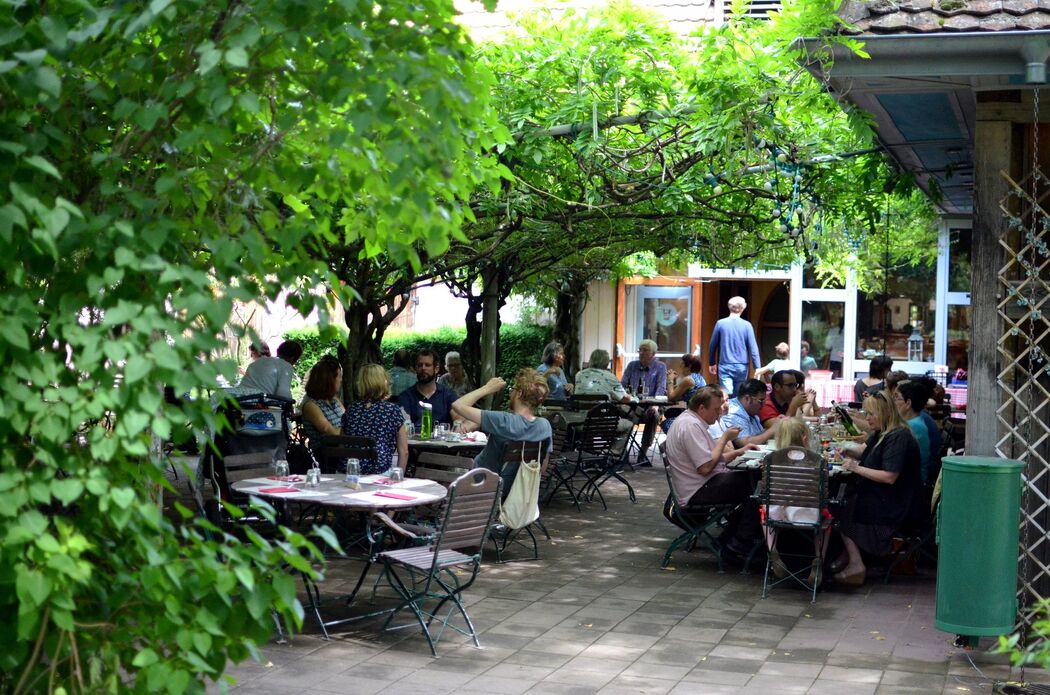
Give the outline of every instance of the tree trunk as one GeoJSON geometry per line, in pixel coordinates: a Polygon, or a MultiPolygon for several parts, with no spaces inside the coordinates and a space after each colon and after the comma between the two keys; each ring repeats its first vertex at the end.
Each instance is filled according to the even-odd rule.
{"type": "Polygon", "coordinates": [[[481,379],[482,371],[481,367],[482,359],[482,335],[483,327],[481,316],[483,309],[483,298],[472,294],[467,297],[468,307],[465,317],[466,334],[461,351],[461,356],[465,370],[475,384],[479,386],[484,383],[481,379]]]}
{"type": "Polygon", "coordinates": [[[354,302],[344,308],[346,325],[348,329],[347,342],[339,348],[339,358],[343,368],[343,401],[347,404],[355,400],[356,395],[354,385],[357,372],[362,365],[373,363],[383,363],[379,339],[376,335],[376,320],[369,321],[369,317],[378,315],[379,307],[371,307],[363,302],[354,302]]]}
{"type": "Polygon", "coordinates": [[[563,345],[565,353],[565,369],[570,381],[579,370],[583,356],[580,352],[580,331],[583,312],[588,299],[586,283],[578,278],[573,278],[561,286],[556,298],[555,319],[553,338],[563,345]]]}
{"type": "MultiPolygon", "coordinates": [[[[500,319],[499,310],[501,303],[501,270],[498,265],[491,264],[485,266],[482,272],[483,291],[482,296],[482,312],[479,386],[495,376],[498,360],[500,319]]],[[[485,407],[493,407],[490,401],[485,407]]]]}

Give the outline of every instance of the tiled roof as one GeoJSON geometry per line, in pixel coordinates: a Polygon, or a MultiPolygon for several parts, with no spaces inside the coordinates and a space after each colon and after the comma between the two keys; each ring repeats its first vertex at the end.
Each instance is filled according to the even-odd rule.
{"type": "Polygon", "coordinates": [[[896,2],[889,0],[845,0],[839,14],[854,27],[845,33],[858,34],[911,34],[1008,31],[1050,29],[1050,0],[903,0],[896,2]]]}
{"type": "MultiPolygon", "coordinates": [[[[477,40],[495,38],[511,25],[509,15],[536,9],[546,4],[553,13],[559,13],[571,8],[580,10],[607,4],[607,0],[568,0],[546,3],[536,0],[500,0],[494,12],[485,11],[483,4],[475,0],[455,0],[455,7],[461,13],[460,21],[477,40]]],[[[686,35],[705,25],[713,23],[721,18],[721,0],[634,0],[634,5],[651,9],[668,22],[676,33],[686,35]]]]}

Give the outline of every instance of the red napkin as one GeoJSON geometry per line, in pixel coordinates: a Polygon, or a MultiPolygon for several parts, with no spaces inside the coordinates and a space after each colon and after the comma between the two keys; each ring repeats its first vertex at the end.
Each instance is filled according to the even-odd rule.
{"type": "Polygon", "coordinates": [[[303,477],[296,475],[289,476],[268,476],[267,479],[280,481],[285,482],[303,482],[303,477]]]}
{"type": "Polygon", "coordinates": [[[263,493],[285,493],[300,492],[300,490],[296,488],[290,487],[272,487],[270,488],[261,488],[259,491],[263,493]]]}
{"type": "Polygon", "coordinates": [[[410,495],[402,494],[386,491],[379,491],[374,493],[376,496],[409,501],[417,499],[414,495],[410,495]]]}
{"type": "Polygon", "coordinates": [[[387,477],[383,477],[375,480],[373,484],[385,485],[389,485],[393,482],[387,477]]]}

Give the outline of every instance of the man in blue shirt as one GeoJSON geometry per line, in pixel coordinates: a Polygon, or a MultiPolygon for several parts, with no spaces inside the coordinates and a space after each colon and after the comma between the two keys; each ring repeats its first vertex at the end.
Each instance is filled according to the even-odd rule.
{"type": "MultiPolygon", "coordinates": [[[[650,339],[644,339],[639,345],[639,359],[629,363],[625,369],[620,382],[629,394],[635,394],[639,385],[644,385],[646,397],[667,396],[667,369],[664,363],[656,359],[658,348],[656,342],[650,339]]],[[[654,439],[660,413],[655,405],[644,410],[641,420],[644,424],[641,446],[637,461],[638,465],[644,467],[652,466],[648,459],[648,451],[654,439]]]]}
{"type": "Polygon", "coordinates": [[[734,442],[735,446],[740,447],[749,444],[762,444],[770,440],[774,436],[775,428],[764,428],[758,416],[767,398],[767,389],[764,383],[756,379],[747,379],[741,383],[738,388],[737,397],[729,401],[729,413],[720,419],[724,424],[724,429],[736,427],[740,429],[740,433],[734,442]]]}
{"type": "Polygon", "coordinates": [[[736,396],[736,387],[746,379],[749,371],[748,361],[755,370],[762,365],[753,327],[751,323],[740,316],[746,308],[746,301],[741,297],[732,297],[728,303],[730,315],[717,322],[710,342],[708,354],[709,371],[732,395],[736,396]]]}
{"type": "Polygon", "coordinates": [[[416,384],[408,388],[399,395],[396,401],[410,417],[415,427],[420,427],[422,410],[421,401],[432,405],[432,420],[434,424],[445,423],[452,424],[451,405],[458,398],[452,390],[436,382],[437,355],[433,350],[425,349],[419,351],[416,357],[416,384]]]}

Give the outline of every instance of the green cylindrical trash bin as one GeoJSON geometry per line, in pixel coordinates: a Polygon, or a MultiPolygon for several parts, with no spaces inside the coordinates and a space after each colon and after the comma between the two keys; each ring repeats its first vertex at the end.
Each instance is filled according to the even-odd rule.
{"type": "Polygon", "coordinates": [[[1017,613],[1017,569],[1022,462],[991,457],[951,456],[942,460],[942,490],[937,518],[938,558],[935,627],[946,632],[972,636],[1002,635],[1012,632],[1017,613]]]}

